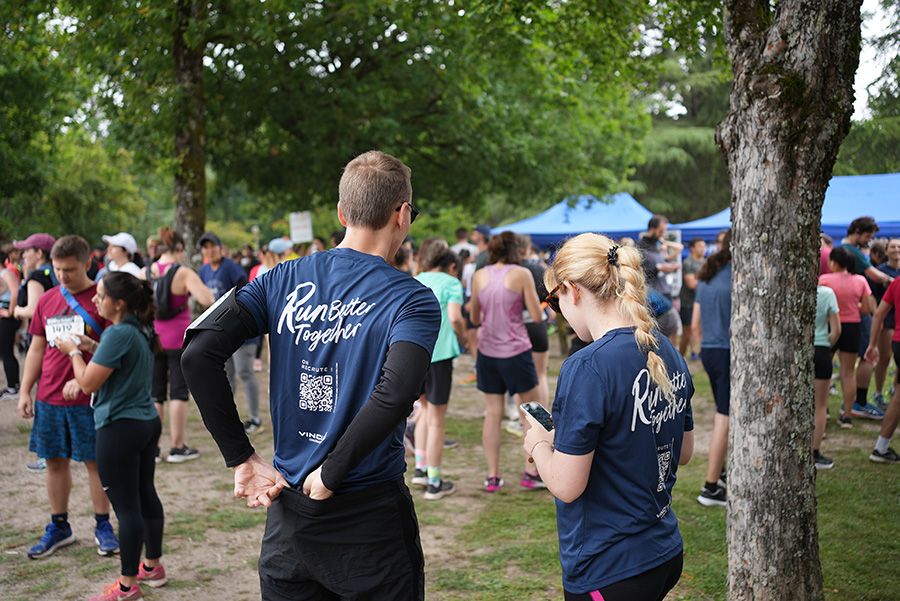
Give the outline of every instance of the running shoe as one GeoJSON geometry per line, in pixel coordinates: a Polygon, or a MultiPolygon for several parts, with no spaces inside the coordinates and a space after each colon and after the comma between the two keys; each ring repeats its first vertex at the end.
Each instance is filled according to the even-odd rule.
{"type": "Polygon", "coordinates": [[[724,468],[721,472],[717,482],[717,485],[723,489],[727,489],[727,473],[724,468]]]}
{"type": "Polygon", "coordinates": [[[520,437],[524,436],[520,422],[516,419],[517,420],[505,420],[503,423],[503,427],[505,431],[516,436],[520,437]]]}
{"type": "Polygon", "coordinates": [[[427,486],[428,482],[427,471],[419,468],[415,468],[413,477],[411,482],[415,485],[422,486],[427,486]]]}
{"type": "Polygon", "coordinates": [[[484,488],[485,492],[492,493],[499,491],[505,484],[502,478],[498,477],[489,477],[484,480],[484,488]]]}
{"type": "Polygon", "coordinates": [[[139,584],[132,585],[127,591],[123,591],[118,580],[110,585],[101,594],[89,598],[88,601],[134,601],[144,599],[139,584]]]}
{"type": "Polygon", "coordinates": [[[851,418],[841,414],[837,420],[840,427],[844,429],[850,429],[853,427],[851,418]]]}
{"type": "Polygon", "coordinates": [[[874,448],[869,457],[870,461],[877,463],[900,463],[900,456],[891,447],[886,452],[882,453],[875,449],[874,448]]]}
{"type": "Polygon", "coordinates": [[[832,396],[839,396],[841,392],[839,392],[834,384],[832,384],[829,389],[829,395],[832,396]]]}
{"type": "Polygon", "coordinates": [[[830,469],[834,467],[834,463],[833,460],[827,457],[816,451],[814,454],[814,461],[815,469],[819,470],[824,469],[830,469]]]}
{"type": "Polygon", "coordinates": [[[96,525],[95,532],[95,542],[98,548],[98,555],[103,556],[111,556],[119,552],[119,542],[113,530],[111,523],[107,520],[103,520],[96,525]]]}
{"type": "Polygon", "coordinates": [[[46,461],[42,458],[38,458],[36,461],[27,463],[26,465],[26,469],[31,472],[38,473],[42,472],[46,470],[46,461]]]}
{"type": "Polygon", "coordinates": [[[854,403],[851,410],[851,415],[854,417],[876,420],[882,420],[884,417],[884,413],[872,404],[868,403],[861,405],[858,403],[854,403]]]}
{"type": "Polygon", "coordinates": [[[17,399],[19,395],[19,391],[18,387],[4,387],[0,392],[0,401],[11,399],[17,399]]]}
{"type": "Polygon", "coordinates": [[[873,403],[883,414],[886,410],[888,405],[882,393],[876,392],[873,397],[873,403]]]}
{"type": "Polygon", "coordinates": [[[709,507],[716,506],[725,506],[727,494],[725,489],[717,485],[715,490],[711,491],[706,488],[706,486],[702,487],[700,494],[697,498],[697,500],[701,505],[709,507]]]}
{"type": "Polygon", "coordinates": [[[142,561],[139,565],[139,570],[137,578],[140,583],[143,583],[152,588],[157,588],[161,587],[167,583],[167,579],[165,570],[162,564],[159,564],[150,570],[146,570],[142,561]]]}
{"type": "Polygon", "coordinates": [[[30,559],[41,559],[53,554],[58,549],[73,544],[76,540],[69,523],[62,526],[52,522],[46,526],[45,531],[39,542],[28,550],[27,554],[30,559]]]}
{"type": "Polygon", "coordinates": [[[257,419],[250,419],[243,423],[245,433],[248,435],[252,435],[260,432],[264,429],[262,425],[261,420],[257,419]]]}
{"type": "Polygon", "coordinates": [[[162,458],[161,457],[161,451],[159,447],[156,448],[155,457],[155,463],[157,464],[161,463],[162,458]]]}
{"type": "Polygon", "coordinates": [[[700,357],[697,353],[693,352],[691,352],[690,357],[690,361],[697,361],[701,358],[700,357]]]}
{"type": "Polygon", "coordinates": [[[533,475],[524,471],[520,483],[520,487],[529,490],[547,489],[546,485],[538,473],[533,475]]]}
{"type": "Polygon", "coordinates": [[[473,373],[459,380],[459,385],[471,385],[477,383],[477,374],[473,373]]]}
{"type": "Polygon", "coordinates": [[[445,480],[441,480],[439,485],[428,484],[424,497],[427,500],[439,500],[456,492],[456,488],[452,481],[445,480]]]}
{"type": "Polygon", "coordinates": [[[166,460],[169,463],[180,463],[197,459],[199,456],[199,451],[184,444],[180,449],[175,448],[171,448],[166,460]]]}
{"type": "Polygon", "coordinates": [[[458,447],[458,443],[459,442],[454,439],[447,439],[446,437],[443,445],[444,449],[452,449],[458,447]]]}

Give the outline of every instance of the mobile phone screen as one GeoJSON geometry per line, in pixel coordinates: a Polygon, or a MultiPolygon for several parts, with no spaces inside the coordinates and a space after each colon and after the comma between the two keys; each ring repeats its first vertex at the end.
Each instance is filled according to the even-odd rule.
{"type": "Polygon", "coordinates": [[[554,428],[552,417],[550,413],[542,406],[537,403],[534,402],[530,403],[525,403],[521,405],[521,409],[533,417],[546,431],[552,431],[554,428]]]}

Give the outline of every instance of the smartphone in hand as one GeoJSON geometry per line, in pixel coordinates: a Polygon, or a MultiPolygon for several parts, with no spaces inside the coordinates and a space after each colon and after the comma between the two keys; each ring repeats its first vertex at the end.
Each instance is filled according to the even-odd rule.
{"type": "Polygon", "coordinates": [[[520,404],[521,409],[531,416],[547,431],[552,431],[554,428],[552,417],[550,413],[542,406],[535,402],[520,404]]]}

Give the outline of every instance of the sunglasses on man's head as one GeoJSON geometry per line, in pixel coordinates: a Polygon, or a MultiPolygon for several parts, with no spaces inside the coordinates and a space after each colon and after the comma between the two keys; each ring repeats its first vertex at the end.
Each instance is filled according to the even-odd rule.
{"type": "Polygon", "coordinates": [[[410,208],[410,223],[413,223],[418,215],[420,214],[420,210],[414,205],[409,201],[405,201],[394,210],[398,212],[401,211],[404,205],[408,204],[410,208]]]}
{"type": "Polygon", "coordinates": [[[558,294],[559,289],[564,285],[560,282],[555,288],[546,295],[545,301],[552,310],[557,313],[561,313],[559,302],[560,300],[558,294]]]}

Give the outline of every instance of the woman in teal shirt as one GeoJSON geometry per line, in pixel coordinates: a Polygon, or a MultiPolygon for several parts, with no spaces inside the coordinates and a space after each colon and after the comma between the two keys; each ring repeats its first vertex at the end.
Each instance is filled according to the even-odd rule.
{"type": "Polygon", "coordinates": [[[162,426],[151,398],[153,354],[159,344],[152,325],[155,312],[150,284],[124,272],[110,272],[102,278],[93,300],[100,314],[113,324],[103,332],[99,344],[83,337],[77,345],[74,340],[57,341],[58,350],[69,355],[72,361],[76,380],[85,393],[92,394],[96,434],[97,464],[101,480],[118,518],[121,556],[121,577],[92,601],[107,601],[142,598],[138,581],[155,588],[166,583],[165,571],[160,563],[164,519],[162,506],[154,486],[155,457],[162,426]],[[85,363],[80,351],[93,351],[93,356],[89,364],[85,363]],[[146,546],[146,560],[140,563],[141,546],[146,546]]]}

